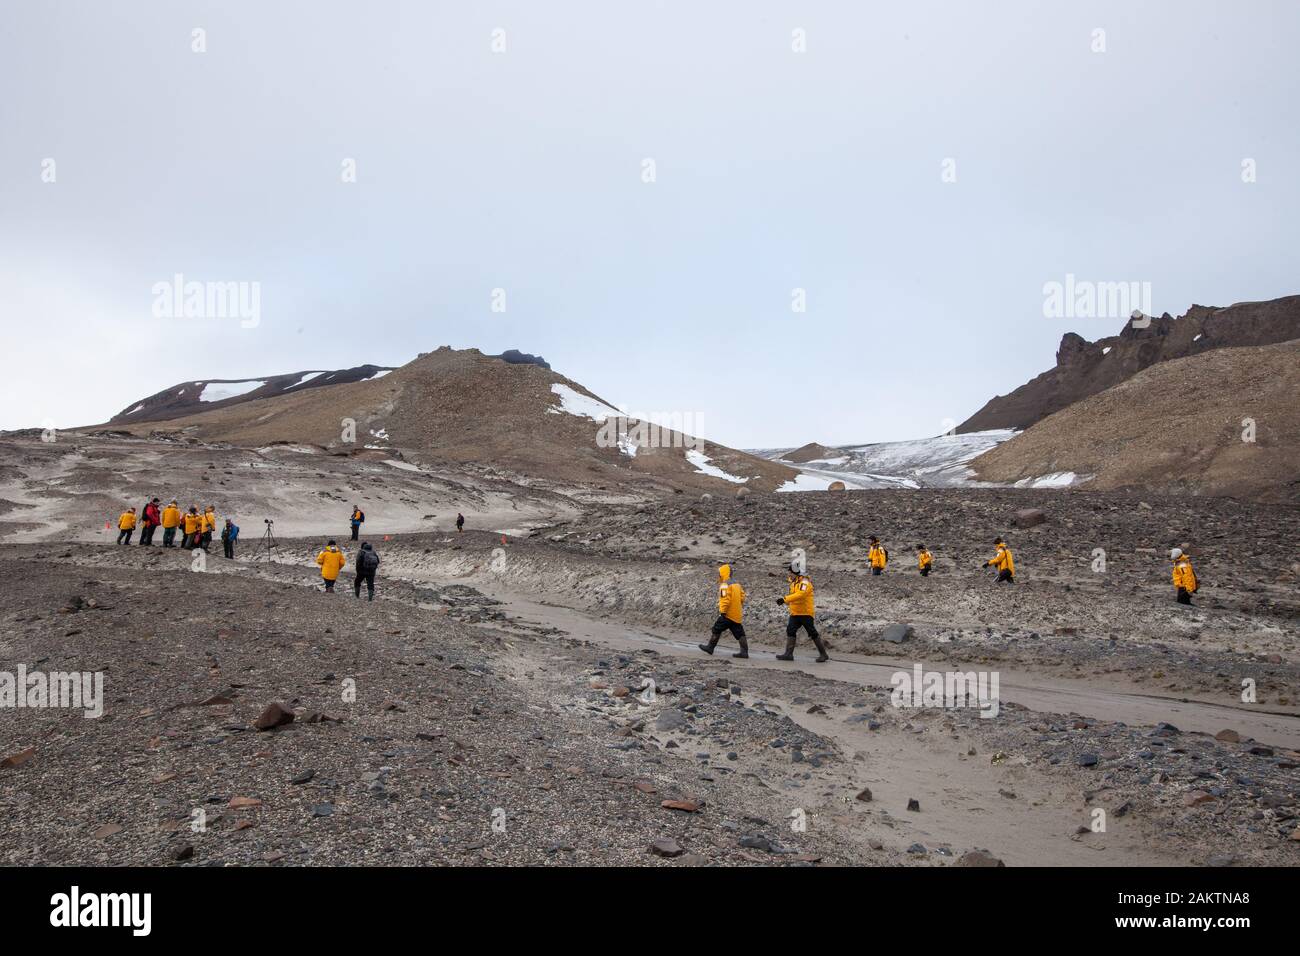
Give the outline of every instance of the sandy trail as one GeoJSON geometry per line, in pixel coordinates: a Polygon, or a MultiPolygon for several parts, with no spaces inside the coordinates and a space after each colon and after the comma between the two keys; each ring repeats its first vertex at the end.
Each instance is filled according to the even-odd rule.
{"type": "MultiPolygon", "coordinates": [[[[1040,713],[1072,714],[1140,726],[1168,722],[1185,732],[1216,733],[1228,727],[1269,746],[1300,749],[1300,715],[1224,705],[1203,700],[1171,698],[1101,685],[1000,669],[1000,699],[1040,713]]],[[[492,590],[490,582],[480,581],[476,585],[524,621],[562,629],[572,636],[623,649],[651,646],[663,654],[700,658],[697,643],[654,627],[633,626],[591,617],[579,609],[536,600],[525,595],[492,590]]],[[[872,687],[890,687],[890,676],[900,670],[911,671],[917,659],[897,660],[837,653],[825,664],[815,664],[806,641],[802,641],[793,664],[780,661],[752,645],[750,660],[730,662],[737,666],[788,670],[792,667],[821,678],[872,687]]],[[[983,666],[957,667],[950,663],[933,664],[919,661],[926,670],[982,670],[983,666]]],[[[719,661],[735,649],[725,642],[719,645],[719,661]]]]}
{"type": "MultiPolygon", "coordinates": [[[[947,735],[888,734],[869,731],[864,724],[845,723],[842,716],[811,714],[790,699],[798,695],[775,693],[766,687],[763,692],[739,695],[747,705],[761,701],[807,729],[838,744],[849,758],[841,778],[842,800],[865,786],[872,790],[874,801],[868,805],[819,800],[810,794],[787,794],[811,813],[814,826],[839,826],[845,839],[865,846],[873,839],[888,845],[918,841],[930,846],[988,847],[1009,865],[1132,866],[1187,865],[1193,861],[1152,844],[1136,825],[1121,817],[1111,817],[1105,834],[1074,832],[1089,823],[1091,810],[1077,790],[1061,781],[1052,781],[1017,760],[992,765],[988,753],[967,755],[973,740],[947,735]],[[918,798],[924,813],[892,813],[881,808],[901,808],[918,798]]],[[[501,592],[491,596],[504,602],[515,623],[558,628],[574,637],[623,651],[651,647],[665,655],[700,658],[696,645],[654,632],[594,619],[576,609],[533,601],[523,596],[501,592]]],[[[796,667],[823,678],[853,684],[888,684],[888,675],[900,667],[857,660],[838,660],[822,665],[796,663],[796,667]]],[[[780,670],[790,666],[761,655],[742,662],[718,656],[719,671],[743,683],[742,672],[753,667],[780,670]]],[[[1125,695],[1098,694],[1097,699],[1108,703],[1125,695]]],[[[1045,699],[1049,689],[1033,688],[1045,699]]]]}

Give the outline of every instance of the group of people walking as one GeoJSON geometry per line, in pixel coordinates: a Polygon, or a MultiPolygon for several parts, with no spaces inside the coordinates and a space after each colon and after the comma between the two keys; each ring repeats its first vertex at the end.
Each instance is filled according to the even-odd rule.
{"type": "MultiPolygon", "coordinates": [[[[163,531],[161,546],[165,548],[177,547],[176,536],[181,533],[180,548],[187,550],[198,549],[209,550],[218,522],[214,507],[210,505],[201,511],[196,504],[183,513],[175,500],[163,507],[155,496],[138,511],[130,506],[119,516],[117,545],[130,545],[135,530],[140,527],[140,546],[152,546],[156,530],[161,527],[163,531]]],[[[220,534],[225,557],[233,559],[235,543],[238,539],[239,528],[232,518],[225,518],[220,534]]]]}
{"type": "MultiPolygon", "coordinates": [[[[792,661],[798,632],[804,630],[818,651],[817,663],[827,661],[830,657],[815,625],[815,606],[814,587],[801,560],[789,563],[787,579],[790,588],[786,595],[775,600],[788,611],[785,651],[775,656],[777,660],[792,661]]],[[[743,606],[747,595],[740,583],[732,579],[733,568],[728,563],[718,568],[718,617],[711,629],[710,641],[697,645],[704,653],[713,654],[724,632],[730,632],[740,647],[733,657],[743,659],[749,658],[747,637],[743,625],[743,606]]],[[[1185,549],[1173,548],[1169,555],[1173,562],[1172,579],[1178,603],[1188,605],[1199,586],[1190,558],[1185,549]]],[[[1015,562],[1011,549],[1000,536],[994,540],[995,553],[981,567],[996,570],[995,583],[1015,584],[1015,562]]],[[[883,574],[888,564],[888,551],[876,537],[870,537],[866,562],[874,577],[883,574]]],[[[933,569],[934,556],[922,543],[916,546],[918,572],[923,577],[928,577],[933,569]]]]}
{"type": "MultiPolygon", "coordinates": [[[[374,601],[375,577],[381,560],[370,542],[362,542],[356,561],[354,580],[354,595],[359,599],[363,583],[367,589],[369,601],[374,601]]],[[[331,538],[323,550],[316,555],[316,563],[319,567],[325,593],[334,593],[336,583],[343,569],[347,564],[347,557],[337,545],[336,541],[331,538]]]]}

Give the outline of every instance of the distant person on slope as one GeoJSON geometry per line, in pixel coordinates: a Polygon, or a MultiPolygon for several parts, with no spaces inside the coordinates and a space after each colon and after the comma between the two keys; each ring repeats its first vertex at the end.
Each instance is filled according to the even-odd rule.
{"type": "Polygon", "coordinates": [[[353,511],[350,520],[351,536],[351,540],[355,541],[358,540],[359,529],[361,525],[365,520],[365,516],[361,509],[354,504],[353,511]]]}
{"type": "Polygon", "coordinates": [[[137,524],[136,508],[130,507],[120,515],[118,524],[119,530],[117,541],[118,546],[124,544],[129,545],[135,528],[137,524]]]}
{"type": "Polygon", "coordinates": [[[225,519],[223,530],[221,534],[221,540],[223,545],[224,555],[227,559],[234,559],[234,547],[239,535],[239,528],[231,518],[225,519]]]}
{"type": "Polygon", "coordinates": [[[456,520],[456,526],[458,533],[463,533],[463,528],[465,521],[463,514],[458,513],[456,520]]]}
{"type": "Polygon", "coordinates": [[[1014,584],[1015,565],[1012,553],[1001,537],[996,537],[995,542],[995,555],[989,560],[984,563],[983,567],[993,567],[999,572],[995,583],[1007,583],[1014,584]]]}
{"type": "Polygon", "coordinates": [[[778,605],[784,605],[788,608],[789,616],[786,632],[786,645],[784,654],[775,656],[777,660],[792,661],[798,630],[804,628],[813,641],[819,652],[818,663],[830,659],[815,626],[814,588],[811,580],[800,569],[799,565],[792,562],[789,568],[788,579],[790,590],[785,597],[777,598],[778,605]]]}
{"type": "Polygon", "coordinates": [[[736,658],[747,659],[749,655],[746,636],[742,623],[745,593],[740,583],[731,581],[731,565],[724,564],[718,568],[718,604],[719,616],[712,627],[711,638],[708,644],[698,644],[700,649],[712,655],[724,630],[730,631],[739,643],[740,651],[731,655],[736,658]]]}
{"type": "Polygon", "coordinates": [[[363,581],[367,587],[369,601],[373,601],[375,588],[375,577],[380,561],[379,557],[369,542],[361,544],[361,550],[357,558],[354,586],[354,594],[359,600],[363,581]]]}
{"type": "Polygon", "coordinates": [[[151,546],[154,531],[161,522],[161,512],[159,508],[159,499],[155,497],[143,508],[143,527],[141,533],[140,546],[151,546]]]}
{"type": "Polygon", "coordinates": [[[316,558],[316,563],[320,566],[322,578],[324,582],[325,592],[333,593],[335,584],[341,570],[346,564],[346,559],[344,555],[338,548],[335,541],[331,539],[328,543],[326,549],[319,553],[316,558]]]}
{"type": "Polygon", "coordinates": [[[174,499],[162,512],[161,524],[164,530],[163,543],[163,548],[171,548],[175,546],[175,536],[177,528],[181,521],[181,513],[174,499]]]}
{"type": "Polygon", "coordinates": [[[1176,590],[1176,599],[1179,604],[1191,605],[1191,595],[1197,591],[1199,586],[1189,555],[1182,548],[1173,548],[1170,553],[1170,558],[1173,562],[1172,573],[1172,582],[1176,590]]]}
{"type": "Polygon", "coordinates": [[[918,566],[921,576],[928,577],[933,565],[933,556],[923,544],[917,544],[917,550],[918,566]]]}
{"type": "Polygon", "coordinates": [[[887,566],[888,558],[887,550],[880,544],[879,539],[874,536],[870,538],[870,545],[868,555],[872,576],[877,576],[881,575],[887,566]]]}

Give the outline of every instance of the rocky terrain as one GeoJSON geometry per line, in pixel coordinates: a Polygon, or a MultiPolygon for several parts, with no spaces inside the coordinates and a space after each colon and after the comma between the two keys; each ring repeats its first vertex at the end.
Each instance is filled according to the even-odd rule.
{"type": "Polygon", "coordinates": [[[1000,429],[1026,429],[1055,412],[1117,385],[1156,363],[1203,354],[1219,349],[1260,346],[1300,339],[1300,296],[1290,296],[1274,300],[1240,303],[1223,308],[1194,305],[1185,314],[1176,318],[1166,313],[1140,328],[1127,321],[1119,334],[1091,342],[1074,332],[1066,333],[1060,342],[1055,366],[1005,396],[996,396],[956,429],[960,433],[1000,429]]]}
{"type": "Polygon", "coordinates": [[[293,864],[429,863],[1015,865],[1295,864],[1300,847],[1300,681],[1295,508],[1053,491],[984,490],[730,496],[586,508],[510,536],[480,529],[373,535],[383,559],[376,602],[322,593],[312,556],[330,527],[282,541],[270,560],[257,560],[250,540],[233,563],[214,553],[198,572],[186,554],[108,544],[16,545],[5,549],[8,578],[0,668],[102,671],[106,681],[104,717],[54,710],[6,711],[0,727],[0,847],[6,863],[293,864]],[[1001,710],[990,720],[974,709],[894,707],[890,674],[916,665],[1001,673],[1001,710]],[[802,642],[792,666],[772,659],[781,639],[782,565],[794,547],[805,549],[833,661],[816,665],[802,642]],[[750,661],[696,650],[715,614],[714,567],[727,559],[749,592],[750,661]],[[1194,608],[1174,604],[1163,550],[1172,542],[1189,544],[1204,583],[1194,608]],[[1008,537],[1016,551],[1018,584],[996,588],[980,567],[995,533],[1008,537]],[[878,579],[863,573],[863,539],[871,533],[886,541],[892,566],[878,579]],[[908,546],[921,536],[937,556],[937,573],[924,580],[913,570],[908,546]],[[1242,680],[1255,681],[1256,702],[1241,701],[1242,680]],[[1093,571],[1096,547],[1106,548],[1106,571],[1093,571]]]}
{"type": "Polygon", "coordinates": [[[1269,346],[1225,348],[1153,365],[1116,386],[1066,407],[969,463],[978,479],[993,482],[1029,481],[1048,473],[1069,473],[1098,490],[1152,490],[1185,495],[1229,495],[1255,499],[1300,501],[1300,366],[1300,340],[1269,346]]]}
{"type": "MultiPolygon", "coordinates": [[[[361,380],[308,388],[315,380],[261,398],[253,391],[166,418],[119,416],[107,431],[140,437],[256,448],[278,443],[318,446],[331,452],[399,448],[409,460],[437,465],[478,467],[481,463],[534,480],[617,489],[647,496],[686,491],[733,491],[742,483],[754,491],[772,491],[796,477],[795,469],[707,441],[706,436],[692,434],[688,417],[642,425],[532,356],[511,353],[504,357],[444,347],[428,353],[385,375],[381,372],[361,380]]],[[[82,428],[63,435],[105,433],[105,428],[82,428]]]]}

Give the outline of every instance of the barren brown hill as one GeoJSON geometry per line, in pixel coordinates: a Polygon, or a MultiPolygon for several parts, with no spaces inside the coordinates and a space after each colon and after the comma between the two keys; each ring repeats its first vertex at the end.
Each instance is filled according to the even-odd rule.
{"type": "Polygon", "coordinates": [[[1290,296],[1268,301],[1240,303],[1221,308],[1193,305],[1185,315],[1175,319],[1167,313],[1140,329],[1127,322],[1119,334],[1090,342],[1074,332],[1064,334],[1058,350],[1056,366],[1004,396],[997,396],[956,429],[960,433],[1006,428],[1024,429],[1082,399],[1101,392],[1158,363],[1226,348],[1268,345],[1300,338],[1300,296],[1290,296]]]}
{"type": "Polygon", "coordinates": [[[443,346],[382,377],[279,394],[274,397],[241,402],[163,421],[119,423],[119,429],[145,437],[153,433],[254,448],[280,442],[312,444],[343,453],[390,448],[424,461],[488,465],[524,478],[654,492],[685,490],[734,493],[741,487],[770,492],[796,475],[791,468],[712,443],[697,444],[678,431],[639,436],[634,422],[625,441],[600,419],[621,413],[576,383],[542,365],[508,361],[473,350],[456,351],[443,346]],[[738,480],[715,476],[717,470],[738,480]]]}
{"type": "Polygon", "coordinates": [[[1094,476],[1085,487],[1098,490],[1156,490],[1161,492],[1240,496],[1266,500],[1300,500],[1300,340],[1270,346],[1224,349],[1154,365],[1106,391],[1075,403],[977,458],[972,464],[980,480],[1010,482],[1063,471],[1094,476]]]}

